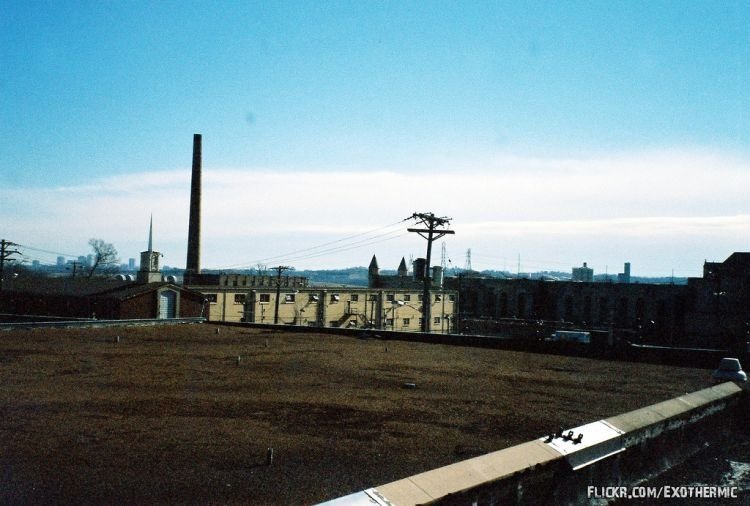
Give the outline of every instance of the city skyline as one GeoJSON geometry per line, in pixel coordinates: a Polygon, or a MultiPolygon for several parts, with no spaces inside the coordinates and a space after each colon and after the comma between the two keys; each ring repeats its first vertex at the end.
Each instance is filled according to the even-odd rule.
{"type": "Polygon", "coordinates": [[[87,253],[92,236],[113,243],[124,260],[145,249],[149,214],[155,214],[154,248],[164,254],[163,265],[185,266],[192,133],[204,135],[203,267],[208,268],[252,267],[256,263],[289,263],[301,269],[366,265],[374,252],[385,269],[407,256],[424,256],[424,241],[407,233],[404,219],[415,211],[450,216],[456,235],[445,240],[452,265],[463,267],[465,251],[471,247],[473,268],[516,271],[520,256],[521,271],[568,270],[585,262],[597,273],[616,272],[631,261],[635,276],[700,276],[703,260],[722,261],[734,251],[747,251],[750,214],[743,192],[750,182],[750,8],[745,2],[662,2],[458,4],[337,3],[326,7],[300,2],[273,4],[228,2],[212,9],[197,3],[32,4],[10,1],[0,22],[0,56],[7,71],[0,84],[0,235],[7,240],[50,251],[87,253]]]}

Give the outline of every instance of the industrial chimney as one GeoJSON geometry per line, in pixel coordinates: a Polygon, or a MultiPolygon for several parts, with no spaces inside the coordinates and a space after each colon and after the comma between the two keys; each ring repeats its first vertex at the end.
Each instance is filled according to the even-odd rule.
{"type": "Polygon", "coordinates": [[[202,158],[202,139],[201,134],[194,134],[193,143],[192,177],[191,182],[190,207],[187,255],[185,278],[187,284],[192,276],[200,274],[200,238],[201,216],[201,180],[202,158]]]}

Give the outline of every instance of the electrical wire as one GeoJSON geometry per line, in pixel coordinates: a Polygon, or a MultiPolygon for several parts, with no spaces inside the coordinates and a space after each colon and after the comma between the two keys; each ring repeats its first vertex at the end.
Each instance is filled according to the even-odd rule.
{"type": "Polygon", "coordinates": [[[283,261],[287,262],[317,257],[342,251],[346,251],[394,239],[404,234],[393,237],[386,237],[395,233],[400,232],[400,230],[393,230],[367,238],[345,244],[340,244],[354,239],[392,228],[408,220],[409,217],[394,223],[348,236],[336,240],[330,241],[317,245],[288,252],[283,254],[262,258],[251,262],[220,267],[220,269],[251,267],[263,263],[271,261],[283,261]],[[326,247],[339,244],[331,248],[326,247]]]}

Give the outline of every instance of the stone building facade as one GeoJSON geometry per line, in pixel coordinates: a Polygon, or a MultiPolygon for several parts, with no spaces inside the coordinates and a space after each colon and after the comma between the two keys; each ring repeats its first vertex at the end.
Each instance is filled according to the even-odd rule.
{"type": "MultiPolygon", "coordinates": [[[[371,286],[365,287],[346,286],[326,287],[312,287],[306,278],[289,276],[257,276],[237,274],[225,274],[219,275],[201,274],[192,278],[190,288],[203,293],[208,302],[206,315],[210,321],[240,322],[338,328],[372,328],[408,332],[420,332],[422,325],[423,283],[408,277],[404,261],[396,280],[374,282],[380,274],[371,268],[371,286]]],[[[458,308],[457,292],[437,287],[429,293],[431,331],[439,333],[453,333],[456,329],[456,315],[458,308]]]]}

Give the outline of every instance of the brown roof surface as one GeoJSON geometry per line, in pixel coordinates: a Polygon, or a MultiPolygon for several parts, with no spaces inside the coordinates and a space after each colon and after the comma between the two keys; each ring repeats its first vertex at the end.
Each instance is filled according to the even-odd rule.
{"type": "Polygon", "coordinates": [[[75,278],[25,277],[6,281],[3,289],[9,292],[18,292],[45,295],[56,295],[78,297],[82,296],[112,298],[123,300],[135,296],[152,291],[163,286],[170,286],[173,290],[194,292],[188,289],[165,282],[144,284],[127,281],[97,278],[75,278]]]}

